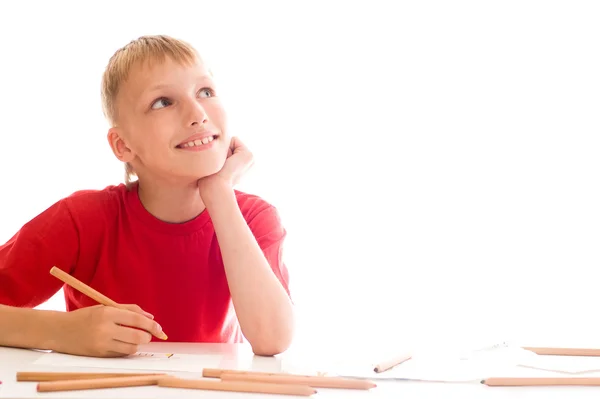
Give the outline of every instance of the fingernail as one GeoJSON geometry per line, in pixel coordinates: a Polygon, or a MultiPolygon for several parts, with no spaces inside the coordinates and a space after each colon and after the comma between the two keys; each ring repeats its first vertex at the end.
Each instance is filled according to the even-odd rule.
{"type": "Polygon", "coordinates": [[[145,316],[151,319],[154,319],[154,316],[151,314],[147,312],[145,312],[145,316]]]}

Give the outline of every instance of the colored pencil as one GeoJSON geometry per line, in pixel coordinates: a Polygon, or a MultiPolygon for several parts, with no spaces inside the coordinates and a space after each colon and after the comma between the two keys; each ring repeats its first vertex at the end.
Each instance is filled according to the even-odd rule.
{"type": "Polygon", "coordinates": [[[220,377],[222,381],[241,381],[261,383],[304,385],[316,388],[358,389],[368,390],[377,386],[372,381],[335,377],[305,376],[291,375],[263,375],[247,373],[233,373],[222,373],[220,377]]]}
{"type": "Polygon", "coordinates": [[[56,381],[90,379],[125,377],[143,376],[160,375],[164,375],[164,373],[98,373],[76,372],[17,372],[16,379],[19,382],[31,382],[56,381]]]}
{"type": "Polygon", "coordinates": [[[600,386],[600,378],[586,377],[539,377],[535,378],[525,377],[516,377],[512,378],[487,378],[480,383],[490,386],[567,386],[600,386]]]}
{"type": "Polygon", "coordinates": [[[600,356],[600,349],[573,348],[562,348],[540,347],[523,347],[523,349],[534,352],[539,355],[549,355],[572,356],[600,356]]]}
{"type": "MultiPolygon", "coordinates": [[[[103,305],[127,310],[127,307],[120,304],[107,297],[69,274],[54,266],[50,271],[51,274],[68,285],[94,300],[103,305]]],[[[165,340],[169,337],[163,332],[157,335],[154,334],[157,338],[165,340]]]]}
{"type": "Polygon", "coordinates": [[[253,393],[274,394],[286,395],[309,396],[314,394],[318,391],[308,386],[285,384],[261,383],[240,381],[227,381],[204,379],[185,379],[174,377],[166,377],[159,380],[158,387],[180,388],[206,390],[253,393]]]}
{"type": "Polygon", "coordinates": [[[202,372],[202,376],[208,378],[220,378],[222,374],[226,373],[231,374],[250,374],[255,375],[278,376],[287,376],[294,375],[292,376],[314,377],[311,375],[298,375],[287,373],[280,373],[257,371],[248,370],[228,369],[220,369],[204,368],[202,372]]]}
{"type": "Polygon", "coordinates": [[[144,386],[157,385],[160,379],[165,377],[163,375],[148,375],[144,376],[123,377],[71,380],[39,382],[37,386],[37,392],[54,392],[61,391],[84,390],[111,388],[144,386]]]}
{"type": "Polygon", "coordinates": [[[411,354],[406,353],[401,355],[400,355],[385,361],[378,364],[374,367],[374,372],[379,373],[384,372],[405,362],[412,358],[411,354]]]}

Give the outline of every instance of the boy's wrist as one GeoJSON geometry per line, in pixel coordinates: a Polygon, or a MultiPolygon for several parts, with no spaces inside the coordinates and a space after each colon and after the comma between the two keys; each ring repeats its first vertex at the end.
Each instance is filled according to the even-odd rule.
{"type": "Polygon", "coordinates": [[[235,194],[232,186],[221,179],[217,178],[203,181],[205,179],[199,180],[198,186],[200,195],[206,207],[210,208],[216,204],[227,200],[228,198],[235,197],[235,194]]]}
{"type": "Polygon", "coordinates": [[[36,340],[35,347],[44,350],[61,351],[65,350],[61,346],[64,325],[66,324],[69,316],[68,312],[52,311],[38,311],[38,317],[37,317],[40,328],[38,330],[39,335],[36,340]]]}

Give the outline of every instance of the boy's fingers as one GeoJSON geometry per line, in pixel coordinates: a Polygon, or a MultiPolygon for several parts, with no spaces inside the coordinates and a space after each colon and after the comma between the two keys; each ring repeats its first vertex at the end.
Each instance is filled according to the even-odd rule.
{"type": "Polygon", "coordinates": [[[154,316],[151,314],[145,311],[139,306],[135,304],[124,304],[126,305],[121,305],[128,310],[138,313],[139,313],[151,319],[154,319],[154,316]]]}
{"type": "Polygon", "coordinates": [[[158,323],[138,313],[133,312],[128,310],[118,309],[120,311],[115,313],[114,322],[121,325],[137,328],[147,331],[152,334],[160,338],[164,335],[162,329],[158,323]]]}
{"type": "Polygon", "coordinates": [[[136,345],[145,344],[151,341],[151,335],[147,332],[143,330],[128,327],[124,326],[116,326],[115,330],[113,334],[113,339],[126,343],[136,345]]]}

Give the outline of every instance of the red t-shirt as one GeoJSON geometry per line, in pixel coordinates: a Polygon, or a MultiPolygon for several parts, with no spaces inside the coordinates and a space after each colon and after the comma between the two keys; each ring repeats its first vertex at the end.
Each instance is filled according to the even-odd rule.
{"type": "MultiPolygon", "coordinates": [[[[172,342],[242,342],[242,336],[232,303],[219,246],[209,214],[206,210],[188,223],[174,224],[161,221],[146,211],[139,199],[135,185],[128,191],[123,184],[99,190],[79,191],[59,201],[23,226],[8,242],[0,247],[0,304],[21,307],[34,307],[46,301],[62,287],[62,282],[48,273],[53,265],[58,267],[117,302],[127,304],[136,304],[153,315],[172,342]]],[[[263,251],[273,271],[289,295],[287,268],[282,260],[282,245],[286,234],[275,208],[257,196],[236,191],[237,202],[245,219],[263,251]]],[[[70,311],[98,303],[65,285],[66,308],[70,311]]]]}

